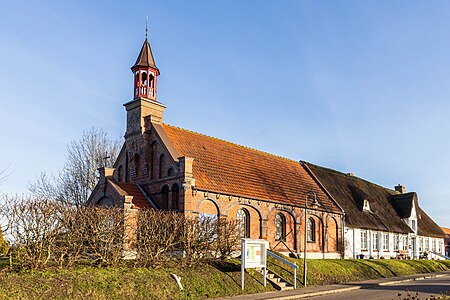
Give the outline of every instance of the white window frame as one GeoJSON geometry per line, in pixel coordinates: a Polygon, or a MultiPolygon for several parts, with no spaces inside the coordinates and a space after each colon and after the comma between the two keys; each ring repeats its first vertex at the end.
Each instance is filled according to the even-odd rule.
{"type": "Polygon", "coordinates": [[[399,243],[400,239],[399,238],[399,234],[394,234],[394,251],[398,251],[399,249],[399,243]]]}
{"type": "Polygon", "coordinates": [[[376,251],[380,250],[378,248],[378,234],[379,233],[375,232],[373,233],[372,234],[372,250],[376,250],[376,251]]]}
{"type": "Polygon", "coordinates": [[[427,252],[430,251],[430,247],[429,238],[424,238],[425,240],[424,252],[425,251],[427,252]]]}
{"type": "Polygon", "coordinates": [[[389,233],[383,233],[383,250],[385,251],[389,251],[389,233]]]}
{"type": "Polygon", "coordinates": [[[418,246],[419,252],[423,252],[424,251],[423,242],[423,237],[419,237],[418,246]]]}
{"type": "Polygon", "coordinates": [[[402,246],[402,250],[408,250],[408,236],[406,235],[404,235],[402,239],[403,244],[402,246]]]}
{"type": "Polygon", "coordinates": [[[366,230],[361,230],[361,250],[368,250],[368,231],[366,230]]]}

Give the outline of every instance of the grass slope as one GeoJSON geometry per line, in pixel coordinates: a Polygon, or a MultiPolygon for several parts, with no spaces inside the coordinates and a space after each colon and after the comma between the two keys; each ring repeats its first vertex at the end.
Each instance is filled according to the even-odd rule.
{"type": "MultiPolygon", "coordinates": [[[[416,260],[398,260],[366,259],[362,260],[348,259],[344,260],[338,259],[326,259],[322,260],[307,260],[307,286],[316,286],[340,283],[354,281],[360,281],[372,279],[394,277],[424,273],[444,271],[450,270],[450,261],[416,260]]],[[[293,270],[269,257],[268,263],[268,267],[292,283],[293,279],[293,270]]],[[[297,286],[302,285],[303,275],[303,260],[289,258],[289,260],[296,263],[299,267],[297,271],[298,276],[297,281],[297,286]]]]}
{"type": "Polygon", "coordinates": [[[245,292],[240,289],[240,265],[238,259],[214,264],[204,264],[193,268],[173,267],[155,269],[147,268],[115,268],[79,267],[72,269],[48,269],[40,271],[26,271],[14,272],[3,270],[0,274],[0,299],[201,299],[246,293],[253,293],[276,290],[271,286],[264,288],[262,284],[262,276],[252,270],[245,277],[245,292]],[[179,275],[185,291],[180,291],[175,280],[171,277],[172,273],[179,275]]]}
{"type": "MultiPolygon", "coordinates": [[[[50,269],[39,271],[25,271],[15,272],[4,269],[0,273],[0,299],[204,299],[214,297],[228,296],[246,293],[254,293],[275,290],[269,283],[266,289],[262,285],[262,276],[253,270],[246,274],[246,290],[241,292],[240,281],[240,260],[231,259],[224,262],[200,265],[190,268],[185,268],[178,266],[157,269],[143,268],[114,268],[80,267],[72,269],[50,269]],[[180,277],[185,290],[180,291],[174,279],[170,277],[173,272],[180,277]]],[[[361,260],[308,260],[308,286],[314,286],[345,282],[439,271],[450,270],[450,262],[438,261],[361,260]]],[[[269,266],[277,272],[292,280],[293,274],[286,268],[269,258],[269,266]]],[[[298,271],[299,277],[298,286],[301,286],[302,260],[289,259],[301,267],[298,271]]]]}

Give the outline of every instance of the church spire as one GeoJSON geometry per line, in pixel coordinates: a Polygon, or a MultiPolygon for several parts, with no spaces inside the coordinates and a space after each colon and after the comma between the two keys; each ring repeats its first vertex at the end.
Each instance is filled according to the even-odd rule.
{"type": "Polygon", "coordinates": [[[156,101],[156,93],[157,89],[156,80],[160,74],[159,70],[156,66],[148,38],[148,20],[147,18],[146,27],[146,38],[135,63],[131,68],[134,75],[134,98],[145,98],[156,101]]]}

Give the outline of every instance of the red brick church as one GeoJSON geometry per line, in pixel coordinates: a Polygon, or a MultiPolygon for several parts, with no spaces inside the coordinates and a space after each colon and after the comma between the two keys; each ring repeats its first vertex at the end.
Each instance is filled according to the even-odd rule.
{"type": "Polygon", "coordinates": [[[234,219],[238,221],[240,237],[260,238],[268,240],[271,248],[275,251],[301,253],[303,249],[304,229],[307,221],[307,246],[310,257],[323,258],[341,258],[344,220],[344,212],[317,180],[306,164],[295,161],[173,126],[164,123],[165,105],[157,100],[157,81],[159,74],[147,37],[135,63],[131,68],[134,77],[133,100],[124,104],[127,114],[125,141],[114,167],[101,169],[100,181],[89,199],[89,205],[118,206],[130,211],[146,208],[173,211],[183,214],[223,219],[234,219]],[[305,206],[307,200],[308,212],[305,220],[305,206]]]}

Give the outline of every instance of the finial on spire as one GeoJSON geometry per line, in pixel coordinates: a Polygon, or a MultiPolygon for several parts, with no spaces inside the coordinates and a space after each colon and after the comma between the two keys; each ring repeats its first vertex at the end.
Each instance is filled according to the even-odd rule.
{"type": "Polygon", "coordinates": [[[148,39],[148,16],[146,16],[146,39],[148,39]]]}

